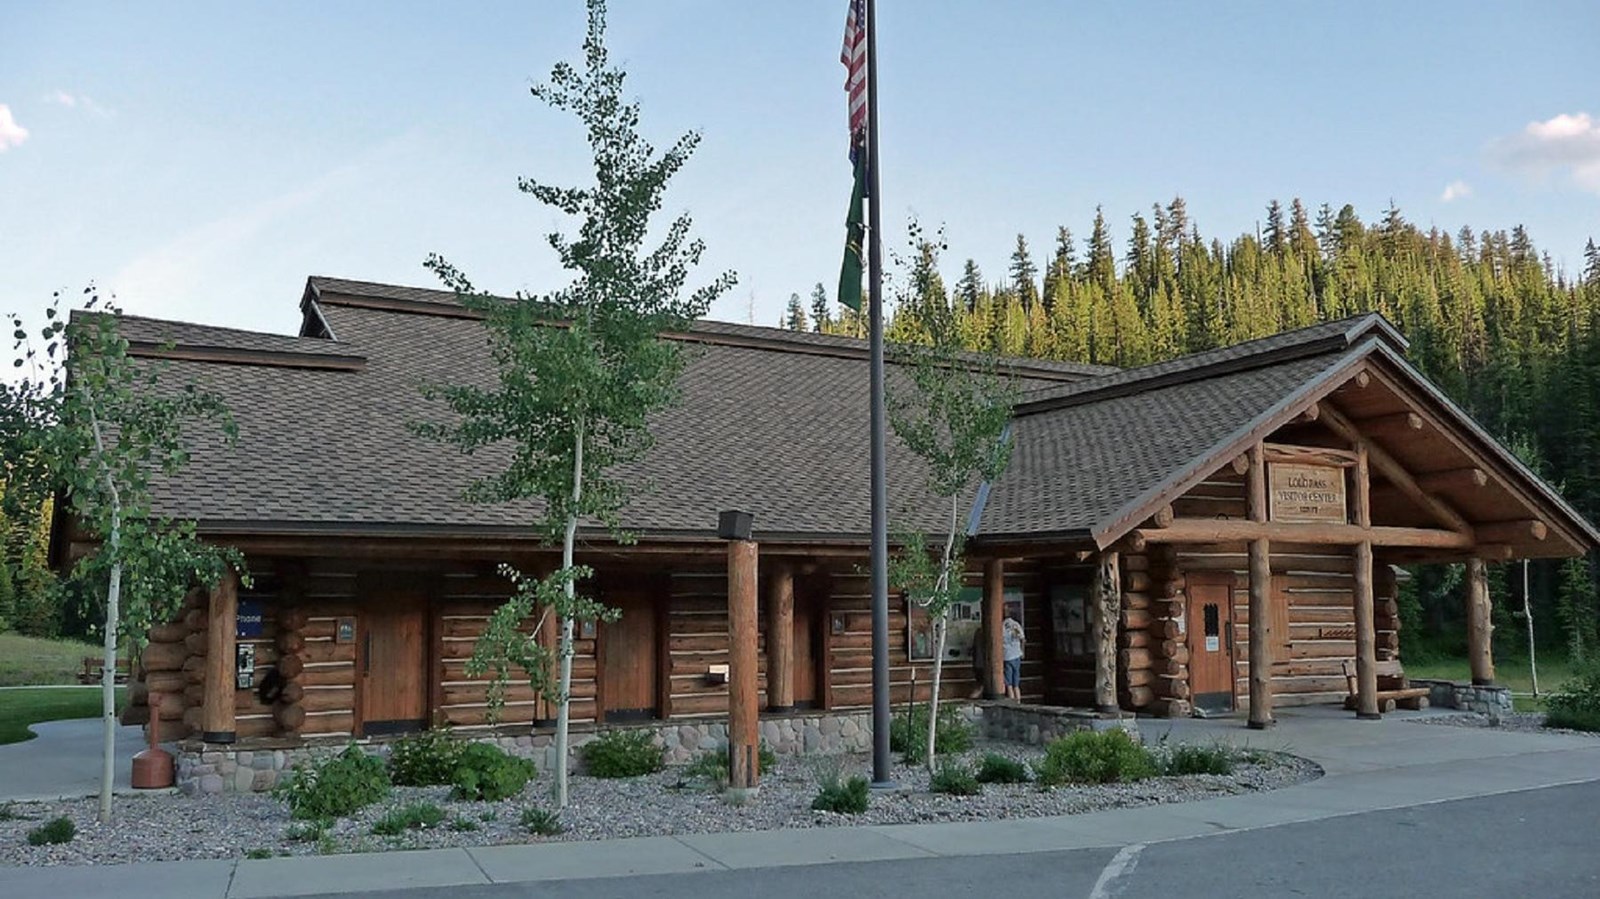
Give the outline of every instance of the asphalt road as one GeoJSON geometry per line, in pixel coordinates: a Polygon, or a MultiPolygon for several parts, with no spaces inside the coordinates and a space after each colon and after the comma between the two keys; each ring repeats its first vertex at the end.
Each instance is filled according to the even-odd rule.
{"type": "Polygon", "coordinates": [[[683,897],[687,899],[802,899],[927,896],[1004,898],[1041,896],[1140,899],[1192,899],[1196,897],[1445,897],[1600,897],[1600,781],[1536,790],[1127,848],[777,868],[639,877],[361,893],[369,899],[480,899],[592,897],[683,897]]]}

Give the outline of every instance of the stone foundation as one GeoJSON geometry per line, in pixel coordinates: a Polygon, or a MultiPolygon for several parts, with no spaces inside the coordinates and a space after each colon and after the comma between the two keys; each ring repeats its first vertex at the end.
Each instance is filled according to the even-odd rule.
{"type": "Polygon", "coordinates": [[[1426,686],[1430,689],[1429,700],[1431,707],[1450,708],[1482,714],[1495,721],[1513,711],[1513,700],[1510,688],[1496,685],[1478,686],[1467,683],[1439,680],[1412,679],[1413,686],[1426,686]]]}
{"type": "MultiPolygon", "coordinates": [[[[176,784],[187,795],[268,791],[298,764],[339,752],[353,742],[376,754],[385,755],[391,738],[379,740],[324,739],[314,743],[241,748],[187,741],[176,747],[176,784]]],[[[871,752],[871,711],[835,713],[798,713],[761,719],[760,740],[777,754],[818,755],[871,752]]],[[[668,765],[686,764],[704,752],[724,749],[728,744],[726,718],[670,722],[653,722],[596,729],[587,727],[569,733],[569,771],[581,772],[581,748],[600,733],[615,730],[644,730],[652,734],[668,765]]],[[[533,760],[542,774],[555,764],[554,733],[543,729],[521,734],[461,732],[464,737],[495,743],[507,752],[533,760]]]]}
{"type": "Polygon", "coordinates": [[[1103,731],[1113,729],[1124,729],[1136,740],[1141,739],[1137,721],[1133,717],[1107,716],[1090,710],[1062,707],[1030,705],[1016,705],[998,702],[989,702],[982,705],[982,729],[986,738],[1036,745],[1045,744],[1075,731],[1086,730],[1103,731]]]}

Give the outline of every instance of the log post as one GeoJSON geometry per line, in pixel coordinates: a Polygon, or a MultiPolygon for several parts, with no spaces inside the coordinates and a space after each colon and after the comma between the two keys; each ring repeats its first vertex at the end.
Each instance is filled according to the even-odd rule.
{"type": "Polygon", "coordinates": [[[770,712],[791,712],[794,707],[794,582],[792,565],[780,562],[774,568],[768,587],[766,650],[767,654],[767,704],[770,712]]]}
{"type": "MultiPolygon", "coordinates": [[[[1380,717],[1377,694],[1374,573],[1373,566],[1373,548],[1371,542],[1361,542],[1355,546],[1354,583],[1354,611],[1356,638],[1357,700],[1357,717],[1361,719],[1376,719],[1380,717]]],[[[1353,509],[1356,524],[1364,528],[1371,526],[1368,455],[1365,445],[1360,445],[1354,474],[1353,509]]]]}
{"type": "Polygon", "coordinates": [[[985,697],[992,700],[1005,698],[1005,692],[1003,668],[1004,570],[1003,562],[999,559],[989,559],[984,562],[983,581],[982,623],[985,642],[985,666],[986,672],[985,697]]]}
{"type": "Polygon", "coordinates": [[[209,743],[234,743],[236,738],[235,697],[235,656],[239,578],[230,568],[210,593],[206,639],[205,674],[202,710],[202,739],[209,743]]]}
{"type": "Polygon", "coordinates": [[[1494,670],[1491,645],[1491,609],[1486,567],[1482,559],[1474,558],[1467,561],[1468,599],[1467,640],[1472,684],[1480,686],[1491,685],[1494,681],[1494,670]]]}
{"type": "MultiPolygon", "coordinates": [[[[1271,674],[1271,590],[1270,545],[1267,538],[1261,536],[1249,543],[1249,618],[1248,675],[1249,709],[1248,726],[1253,729],[1264,729],[1273,725],[1271,674]]],[[[1248,484],[1248,511],[1252,522],[1265,522],[1268,517],[1266,477],[1263,447],[1258,442],[1249,451],[1248,484]]]]}
{"type": "Polygon", "coordinates": [[[1095,673],[1095,699],[1098,711],[1105,713],[1118,712],[1116,675],[1118,658],[1116,649],[1121,600],[1121,577],[1119,569],[1119,553],[1109,550],[1101,553],[1095,577],[1096,662],[1095,673]]]}
{"type": "Polygon", "coordinates": [[[729,659],[729,679],[728,692],[729,710],[728,731],[730,770],[729,789],[748,790],[757,787],[759,770],[758,753],[758,661],[757,656],[758,588],[758,543],[748,539],[733,539],[728,546],[729,659]]]}

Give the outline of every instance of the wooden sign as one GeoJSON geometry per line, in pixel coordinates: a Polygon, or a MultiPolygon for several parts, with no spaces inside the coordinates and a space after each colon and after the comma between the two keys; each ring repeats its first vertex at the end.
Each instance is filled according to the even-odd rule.
{"type": "Polygon", "coordinates": [[[1342,468],[1288,463],[1268,463],[1269,516],[1271,520],[1286,522],[1321,522],[1348,523],[1344,472],[1342,468]]]}

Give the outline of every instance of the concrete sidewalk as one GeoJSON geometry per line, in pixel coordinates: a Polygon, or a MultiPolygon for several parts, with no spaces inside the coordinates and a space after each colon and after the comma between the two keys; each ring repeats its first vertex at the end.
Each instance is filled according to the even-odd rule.
{"type": "MultiPolygon", "coordinates": [[[[123,897],[264,897],[558,880],[859,861],[1033,852],[1146,844],[1600,779],[1600,740],[1582,737],[1409,724],[1414,714],[1397,713],[1377,722],[1362,722],[1334,709],[1285,710],[1278,728],[1264,733],[1245,730],[1237,719],[1171,722],[1171,738],[1191,741],[1217,739],[1263,748],[1286,749],[1321,763],[1328,775],[1316,781],[1273,792],[1081,815],[986,822],[809,829],[316,857],[64,868],[0,868],[0,893],[12,898],[115,893],[123,897]]],[[[1167,722],[1141,722],[1152,741],[1167,733],[1167,722]]]]}
{"type": "MultiPolygon", "coordinates": [[[[28,741],[0,746],[0,802],[75,798],[97,794],[100,788],[102,721],[99,717],[35,723],[29,727],[37,736],[28,741]]],[[[115,790],[129,791],[133,756],[146,747],[143,729],[137,726],[119,726],[116,742],[115,790]]]]}

